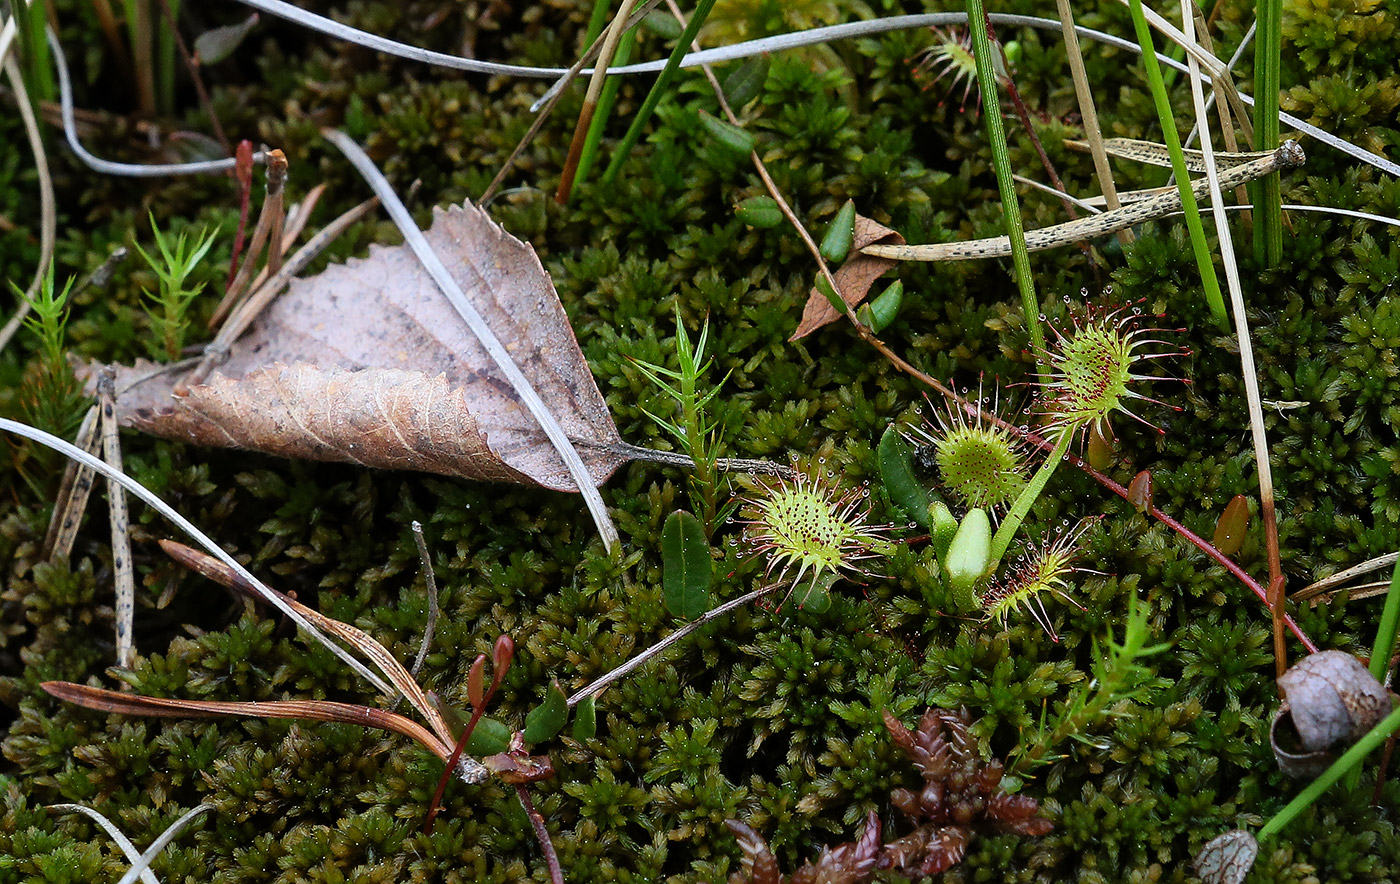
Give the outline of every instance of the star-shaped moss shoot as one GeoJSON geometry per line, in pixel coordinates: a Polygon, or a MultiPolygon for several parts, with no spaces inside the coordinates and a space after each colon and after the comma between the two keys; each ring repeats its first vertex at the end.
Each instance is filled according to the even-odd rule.
{"type": "Polygon", "coordinates": [[[1145,360],[1177,355],[1181,352],[1143,353],[1143,345],[1167,343],[1145,335],[1158,330],[1139,328],[1140,308],[1119,308],[1102,312],[1093,310],[1082,320],[1075,319],[1073,330],[1066,334],[1052,327],[1057,339],[1048,354],[1049,372],[1040,382],[1049,425],[1056,430],[1078,432],[1118,411],[1151,426],[1127,407],[1134,400],[1158,402],[1131,389],[1135,382],[1153,380],[1152,376],[1134,373],[1134,367],[1145,360]]]}
{"type": "Polygon", "coordinates": [[[1009,566],[1003,574],[989,586],[981,601],[985,619],[999,621],[1004,629],[1010,615],[1019,608],[1027,611],[1055,642],[1059,640],[1044,605],[1043,595],[1052,594],[1083,610],[1067,593],[1070,586],[1066,578],[1073,572],[1085,570],[1072,566],[1078,552],[1079,539],[1098,521],[1093,516],[1082,520],[1072,528],[1057,532],[1009,566]]]}
{"type": "MultiPolygon", "coordinates": [[[[974,419],[969,419],[966,410],[958,403],[949,401],[945,410],[936,412],[936,419],[914,428],[911,441],[921,459],[931,460],[937,467],[945,488],[968,508],[1005,509],[1019,496],[1026,485],[1029,472],[1027,447],[1020,436],[983,418],[984,412],[979,408],[974,419]]],[[[979,396],[984,408],[989,404],[993,413],[997,412],[997,404],[979,396]]]]}
{"type": "Polygon", "coordinates": [[[869,487],[841,489],[830,472],[811,474],[799,469],[793,479],[760,479],[754,494],[744,499],[741,511],[746,554],[766,556],[765,579],[781,583],[790,580],[794,587],[809,577],[813,586],[826,575],[865,574],[857,563],[889,552],[888,526],[869,524],[869,487]]]}

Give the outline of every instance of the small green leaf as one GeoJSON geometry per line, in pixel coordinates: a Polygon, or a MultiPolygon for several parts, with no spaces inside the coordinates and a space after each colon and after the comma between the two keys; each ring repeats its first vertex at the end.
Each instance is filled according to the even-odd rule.
{"type": "Polygon", "coordinates": [[[689,512],[677,510],[667,518],[663,528],[662,543],[663,565],[663,597],[668,610],[674,615],[691,621],[703,614],[711,608],[710,591],[712,576],[712,561],[709,544],[701,521],[689,512]]]}
{"type": "Polygon", "coordinates": [[[211,29],[200,34],[194,41],[195,58],[198,64],[205,65],[215,64],[229,57],[238,47],[257,24],[260,18],[254,12],[246,20],[230,25],[211,29]]]}
{"type": "Polygon", "coordinates": [[[758,97],[767,78],[770,66],[770,57],[764,54],[749,58],[735,70],[726,77],[723,83],[723,90],[727,99],[736,110],[758,97]]]}
{"type": "Polygon", "coordinates": [[[1212,543],[1224,555],[1234,555],[1242,546],[1249,526],[1250,514],[1247,498],[1243,495],[1236,495],[1227,505],[1217,523],[1212,543]]]}
{"type": "Polygon", "coordinates": [[[668,41],[672,41],[680,37],[683,31],[683,25],[671,13],[660,10],[652,10],[642,20],[643,27],[668,41]]]}
{"type": "Polygon", "coordinates": [[[820,246],[820,253],[825,260],[835,265],[844,261],[851,250],[854,240],[855,207],[853,200],[848,199],[838,212],[828,228],[820,246]]]}
{"type": "Polygon", "coordinates": [[[593,738],[596,733],[596,703],[595,696],[591,695],[581,700],[575,707],[574,719],[572,733],[573,739],[579,742],[585,742],[593,738]]]}
{"type": "Polygon", "coordinates": [[[791,593],[790,601],[803,611],[818,614],[826,613],[831,607],[832,602],[829,590],[840,577],[839,573],[831,572],[825,572],[817,578],[814,582],[803,585],[795,586],[791,593]]]}
{"type": "Polygon", "coordinates": [[[544,701],[527,714],[523,734],[525,742],[532,745],[546,741],[559,733],[567,721],[568,715],[567,697],[556,680],[552,680],[544,701]]]}
{"type": "Polygon", "coordinates": [[[815,287],[819,292],[825,296],[839,315],[845,316],[847,308],[844,302],[836,293],[828,281],[825,275],[819,274],[816,279],[815,283],[815,287]]]}
{"type": "Polygon", "coordinates": [[[781,224],[783,220],[783,215],[777,203],[771,196],[754,196],[741,201],[736,207],[736,215],[742,223],[755,228],[772,228],[781,224]]]}
{"type": "Polygon", "coordinates": [[[895,280],[879,295],[869,303],[869,311],[870,317],[869,326],[875,334],[881,332],[895,320],[902,305],[903,287],[902,281],[895,280]]]}
{"type": "Polygon", "coordinates": [[[928,511],[930,500],[928,493],[916,479],[912,470],[912,452],[891,423],[882,436],[878,446],[878,457],[881,476],[891,501],[911,519],[925,529],[929,527],[928,511]]]}
{"type": "Polygon", "coordinates": [[[501,753],[508,751],[511,734],[511,728],[498,720],[483,716],[478,720],[466,747],[466,752],[476,757],[501,753]]]}
{"type": "Polygon", "coordinates": [[[698,116],[702,126],[716,141],[739,154],[748,154],[753,152],[756,146],[756,139],[752,134],[738,127],[705,112],[701,111],[698,116]]]}

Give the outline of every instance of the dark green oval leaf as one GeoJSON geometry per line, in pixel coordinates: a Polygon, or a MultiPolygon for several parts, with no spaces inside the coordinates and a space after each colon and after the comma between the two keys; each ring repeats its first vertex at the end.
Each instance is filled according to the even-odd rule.
{"type": "Polygon", "coordinates": [[[892,424],[883,434],[878,446],[878,455],[881,477],[891,501],[909,518],[925,529],[929,527],[928,509],[931,501],[928,493],[914,476],[912,468],[912,452],[892,424]]]}
{"type": "Polygon", "coordinates": [[[523,734],[525,742],[532,745],[543,742],[558,734],[567,721],[568,715],[567,697],[556,680],[552,680],[544,701],[527,714],[523,734]]]}
{"type": "Polygon", "coordinates": [[[664,525],[662,539],[663,567],[663,595],[666,606],[673,615],[693,621],[711,608],[710,591],[712,576],[712,562],[709,545],[703,526],[695,516],[685,511],[677,510],[668,517],[664,525]]]}

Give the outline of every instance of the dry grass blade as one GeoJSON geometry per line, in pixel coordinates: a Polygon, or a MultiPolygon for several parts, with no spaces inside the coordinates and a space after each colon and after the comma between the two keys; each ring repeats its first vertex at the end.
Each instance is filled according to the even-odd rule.
{"type": "Polygon", "coordinates": [[[453,748],[417,722],[397,714],[359,705],[328,701],[201,701],[133,695],[63,681],[50,681],[41,683],[41,688],[56,698],[98,711],[132,716],[217,719],[230,718],[263,718],[313,720],[366,726],[397,733],[415,740],[446,762],[453,748]]]}
{"type": "MultiPolygon", "coordinates": [[[[67,560],[71,553],[93,484],[93,472],[74,461],[69,461],[55,499],[54,509],[42,549],[42,557],[48,561],[67,560]]],[[[98,449],[97,438],[100,408],[93,406],[87,412],[75,438],[75,445],[90,453],[96,453],[98,449]]]]}
{"type": "MultiPolygon", "coordinates": [[[[1330,576],[1317,581],[1292,594],[1290,598],[1295,601],[1304,601],[1312,599],[1335,589],[1353,578],[1379,570],[1393,567],[1400,558],[1400,553],[1391,552],[1338,572],[1330,576]]],[[[1388,586],[1389,580],[1380,585],[1388,586]]],[[[1359,597],[1353,594],[1353,598],[1359,597]]]]}
{"type": "MultiPolygon", "coordinates": [[[[1087,238],[1106,235],[1136,224],[1170,215],[1181,210],[1182,202],[1179,192],[1174,188],[1169,192],[1091,217],[1025,232],[1028,251],[1038,251],[1065,246],[1087,238]]],[[[1010,255],[1010,242],[1006,236],[969,241],[898,246],[878,245],[864,248],[865,254],[902,260],[935,261],[969,260],[1010,255]]],[[[1302,148],[1290,140],[1266,158],[1254,160],[1228,170],[1219,176],[1218,187],[1230,187],[1271,174],[1279,170],[1300,166],[1306,160],[1302,148]]],[[[1211,181],[1204,179],[1193,182],[1191,189],[1197,199],[1205,199],[1211,191],[1211,181]]]]}
{"type": "MultiPolygon", "coordinates": [[[[48,167],[47,156],[19,66],[8,49],[0,53],[6,76],[10,83],[33,156],[39,185],[41,210],[40,229],[41,245],[39,265],[15,315],[0,331],[0,351],[4,348],[18,331],[30,309],[30,300],[39,290],[54,255],[56,239],[57,214],[52,178],[48,167]]],[[[16,22],[13,17],[5,24],[5,32],[13,35],[16,22]]],[[[7,42],[0,37],[0,43],[7,42]]]]}
{"type": "MultiPolygon", "coordinates": [[[[428,722],[440,741],[450,748],[453,742],[451,730],[439,711],[433,706],[412,676],[382,644],[358,628],[322,614],[274,590],[269,590],[291,608],[321,629],[347,643],[372,663],[428,722]]],[[[173,559],[224,586],[257,600],[262,596],[238,574],[217,560],[181,543],[162,539],[159,546],[173,559]]]]}
{"type": "MultiPolygon", "coordinates": [[[[1125,138],[1111,138],[1103,142],[1104,149],[1109,155],[1150,165],[1171,168],[1171,159],[1166,146],[1155,142],[1125,138]]],[[[1267,159],[1274,151],[1242,152],[1217,152],[1213,153],[1217,167],[1227,169],[1236,167],[1252,161],[1267,159]]],[[[1202,150],[1182,149],[1188,170],[1199,173],[1207,170],[1202,150]]],[[[1071,139],[1064,142],[1065,147],[1076,150],[1087,151],[1091,148],[1087,142],[1071,139]]]]}
{"type": "Polygon", "coordinates": [[[265,177],[265,196],[250,244],[238,273],[230,285],[211,319],[211,324],[218,323],[239,300],[253,279],[259,256],[270,241],[274,245],[268,249],[268,265],[275,274],[276,268],[272,267],[275,255],[277,265],[281,263],[282,229],[284,218],[284,188],[288,164],[282,150],[269,151],[265,177]]]}
{"type": "Polygon", "coordinates": [[[183,814],[178,818],[142,852],[138,851],[129,839],[105,816],[96,810],[79,804],[57,804],[47,806],[50,811],[80,813],[97,823],[115,842],[132,865],[120,880],[118,884],[131,884],[139,878],[145,884],[160,884],[149,868],[152,862],[176,836],[200,815],[213,809],[210,805],[201,804],[183,814]]]}
{"type": "Polygon", "coordinates": [[[588,130],[593,118],[607,72],[627,23],[629,13],[636,0],[623,0],[605,35],[598,63],[593,71],[583,105],[576,125],[555,198],[557,203],[564,204],[568,201],[588,130]]]}

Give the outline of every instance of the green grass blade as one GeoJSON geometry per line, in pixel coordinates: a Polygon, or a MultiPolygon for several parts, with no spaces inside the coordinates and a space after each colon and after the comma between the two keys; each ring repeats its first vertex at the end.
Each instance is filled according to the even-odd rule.
{"type": "MultiPolygon", "coordinates": [[[[1279,97],[1280,89],[1282,0],[1259,0],[1257,7],[1258,28],[1255,45],[1254,124],[1257,150],[1272,150],[1279,145],[1279,97]]],[[[1256,259],[1266,266],[1276,265],[1282,258],[1281,194],[1278,176],[1271,175],[1250,187],[1254,205],[1254,244],[1256,259]]]]}
{"type": "Polygon", "coordinates": [[[640,138],[642,130],[679,69],[681,60],[689,50],[690,45],[715,4],[715,0],[701,0],[678,40],[664,67],[617,148],[602,179],[603,185],[611,185],[615,180],[632,149],[640,138]]]}
{"type": "Polygon", "coordinates": [[[1143,60],[1149,86],[1171,158],[1176,184],[1181,195],[1183,210],[1197,263],[1201,274],[1207,302],[1213,317],[1223,326],[1229,321],[1218,281],[1186,165],[1172,110],[1155,52],[1150,31],[1142,7],[1141,0],[1128,0],[1138,41],[1143,51],[1143,60]]]}
{"type": "Polygon", "coordinates": [[[1023,224],[1007,147],[1005,128],[1000,111],[999,94],[985,9],[982,0],[965,0],[975,63],[995,172],[1002,203],[1003,214],[1011,247],[1014,272],[1020,293],[1032,350],[1039,368],[1043,371],[1047,351],[1044,335],[1039,321],[1040,309],[1030,269],[1023,224]]]}

